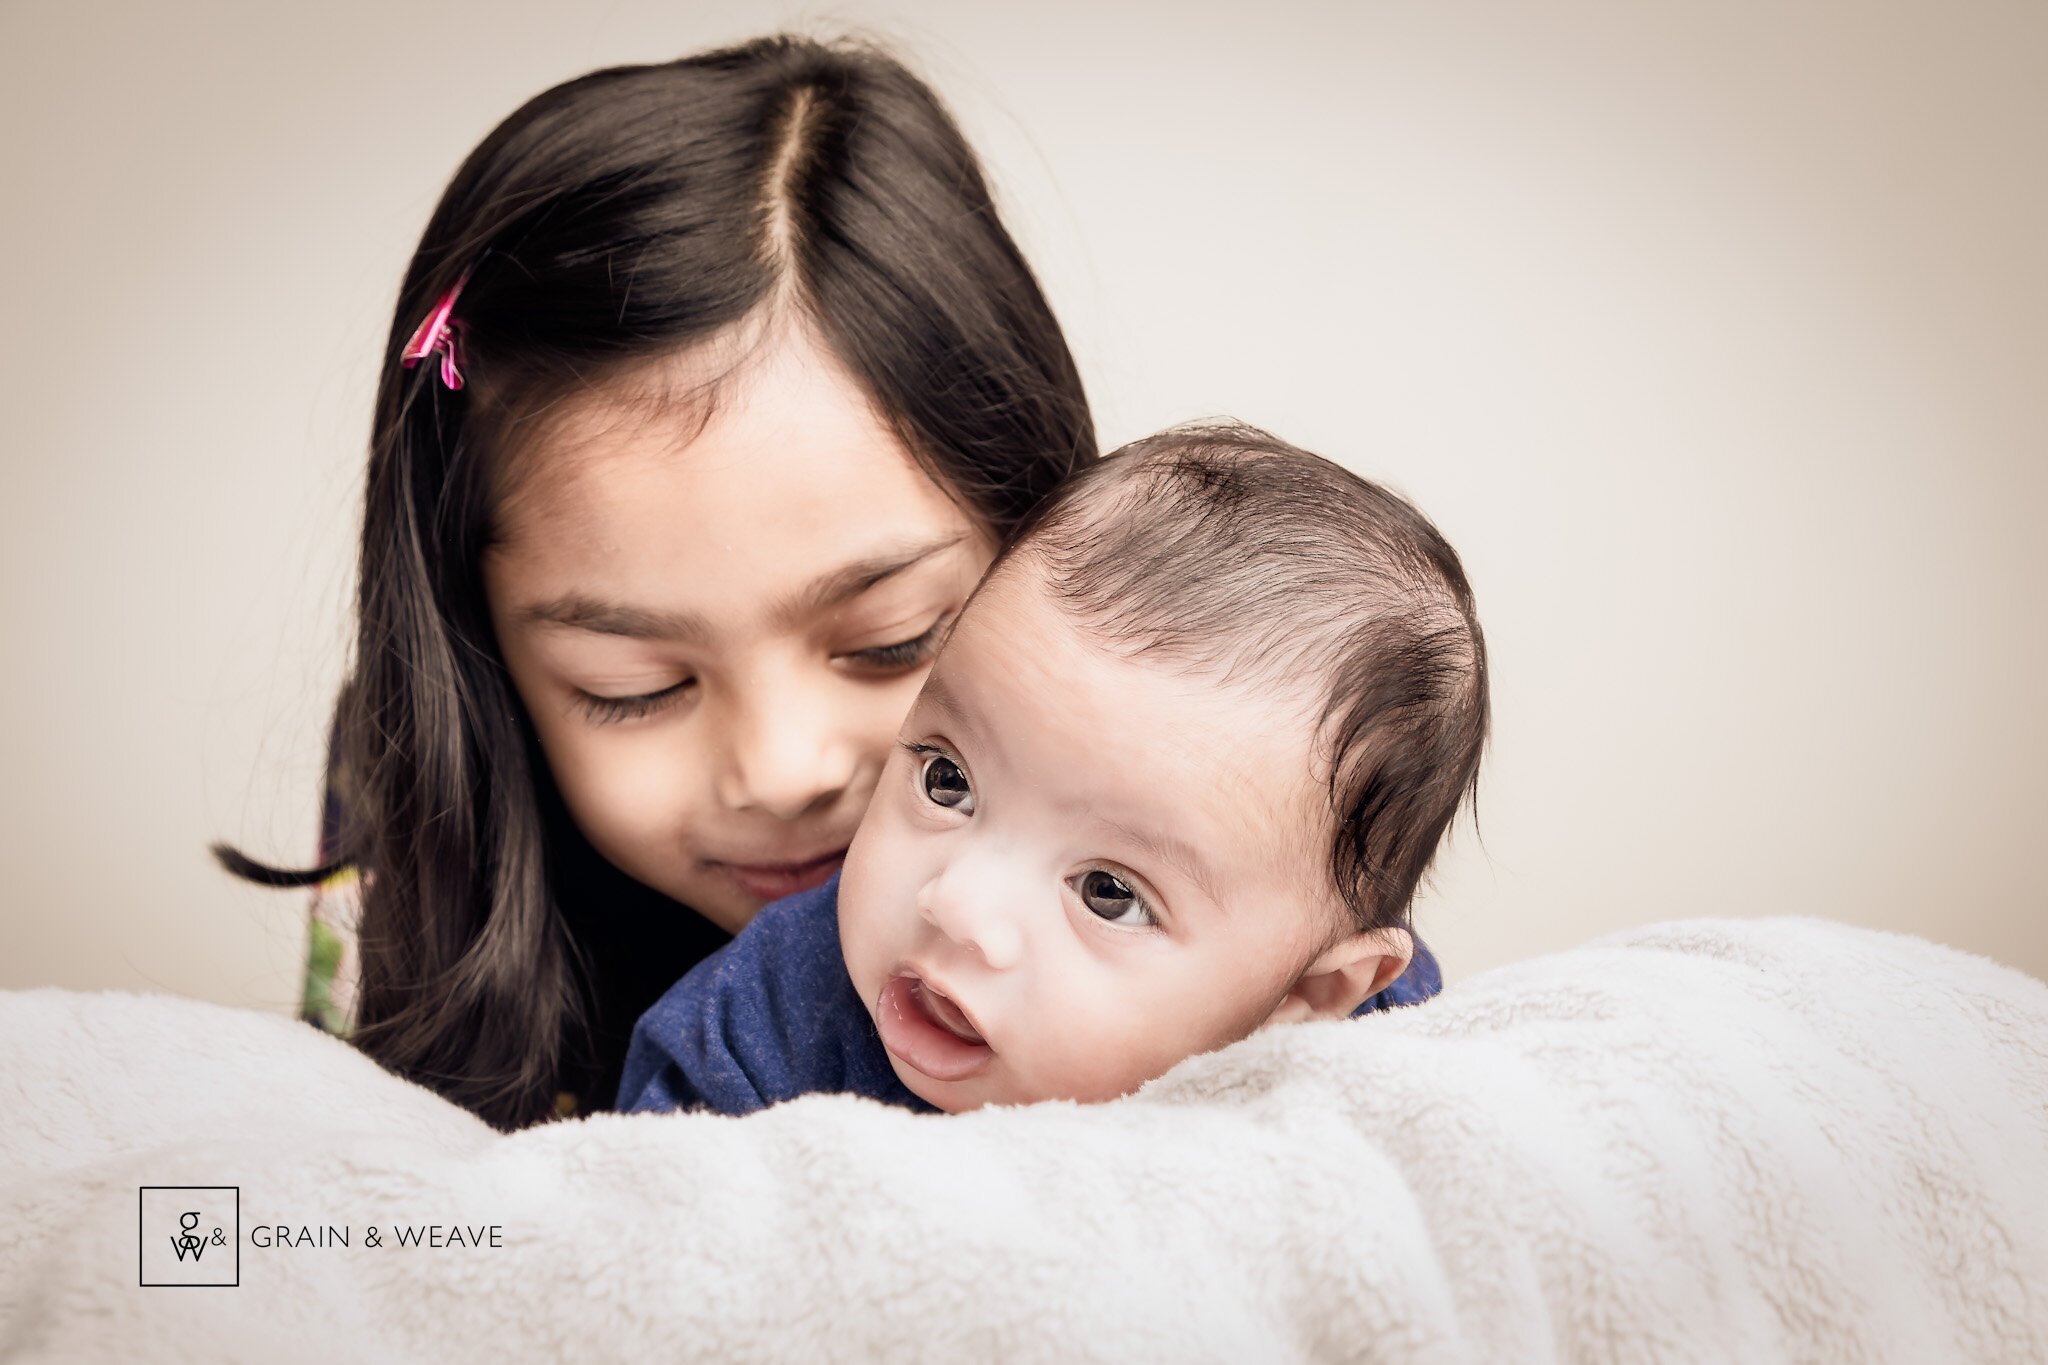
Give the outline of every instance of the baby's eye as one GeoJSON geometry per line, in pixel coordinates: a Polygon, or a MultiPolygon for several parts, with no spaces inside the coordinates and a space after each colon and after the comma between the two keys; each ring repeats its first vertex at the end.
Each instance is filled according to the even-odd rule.
{"type": "Polygon", "coordinates": [[[1080,875],[1075,884],[1077,892],[1090,911],[1107,922],[1133,927],[1157,924],[1156,918],[1137,892],[1118,876],[1102,869],[1093,869],[1080,875]]]}
{"type": "Polygon", "coordinates": [[[943,754],[931,753],[925,756],[921,774],[922,787],[927,798],[935,804],[967,816],[974,813],[974,798],[965,773],[954,761],[943,754]]]}

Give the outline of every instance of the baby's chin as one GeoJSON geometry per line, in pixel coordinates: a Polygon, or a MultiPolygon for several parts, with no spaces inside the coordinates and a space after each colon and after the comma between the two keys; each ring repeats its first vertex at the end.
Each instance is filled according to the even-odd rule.
{"type": "Polygon", "coordinates": [[[1103,1103],[1129,1095],[1153,1078],[1148,1077],[1121,1083],[1091,1077],[1089,1081],[1023,1083],[1004,1068],[999,1055],[987,1071],[963,1082],[941,1081],[919,1071],[894,1054],[889,1059],[899,1078],[908,1089],[938,1109],[949,1114],[966,1113],[989,1105],[1018,1106],[1047,1102],[1103,1103]]]}
{"type": "Polygon", "coordinates": [[[895,1074],[910,1091],[945,1113],[963,1113],[989,1105],[1022,1105],[1050,1101],[1097,1102],[1119,1097],[1141,1084],[1143,1079],[1072,1075],[1057,1067],[1020,1068],[974,1029],[972,1020],[956,1005],[913,974],[892,975],[876,994],[870,1013],[895,1074]]]}
{"type": "MultiPolygon", "coordinates": [[[[1022,1105],[1062,1096],[1037,1093],[1035,1088],[1018,1086],[999,1054],[990,1054],[984,1064],[972,1074],[960,1079],[944,1079],[921,1069],[893,1048],[888,1048],[888,1059],[897,1076],[907,1089],[939,1110],[952,1114],[966,1113],[989,1105],[1022,1105]]],[[[890,1031],[878,1016],[876,1023],[886,1041],[890,1031]]]]}
{"type": "Polygon", "coordinates": [[[950,1114],[966,1113],[998,1101],[985,1094],[979,1095],[964,1093],[968,1088],[959,1083],[938,1081],[917,1070],[901,1059],[891,1055],[890,1061],[898,1077],[907,1089],[940,1111],[950,1114]]]}
{"type": "Polygon", "coordinates": [[[891,1063],[906,1087],[939,1110],[949,1114],[962,1114],[988,1106],[1021,1106],[1050,1100],[1073,1099],[1078,1097],[1012,1085],[1002,1074],[985,1074],[963,1082],[940,1081],[918,1071],[900,1059],[892,1056],[891,1063]]]}

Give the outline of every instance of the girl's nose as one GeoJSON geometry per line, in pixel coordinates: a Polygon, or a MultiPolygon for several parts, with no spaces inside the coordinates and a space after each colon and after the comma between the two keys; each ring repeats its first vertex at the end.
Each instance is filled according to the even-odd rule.
{"type": "Polygon", "coordinates": [[[1016,873],[984,865],[971,858],[958,858],[943,867],[921,887],[916,903],[922,917],[950,940],[977,953],[992,970],[1003,970],[1017,966],[1023,960],[1025,944],[1024,921],[1026,911],[1020,891],[1025,882],[1016,873]]]}
{"type": "Polygon", "coordinates": [[[829,687],[821,681],[765,670],[738,693],[728,719],[725,759],[716,778],[719,801],[731,810],[761,810],[789,822],[834,804],[853,780],[858,766],[857,747],[832,702],[829,687]]]}

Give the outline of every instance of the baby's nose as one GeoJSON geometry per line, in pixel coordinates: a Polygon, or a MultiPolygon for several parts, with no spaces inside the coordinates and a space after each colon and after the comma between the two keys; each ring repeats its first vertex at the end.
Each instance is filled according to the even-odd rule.
{"type": "Polygon", "coordinates": [[[993,888],[992,880],[958,875],[955,865],[926,883],[917,900],[923,918],[949,939],[976,952],[992,970],[1005,970],[1021,963],[1025,947],[1021,909],[993,888]]]}

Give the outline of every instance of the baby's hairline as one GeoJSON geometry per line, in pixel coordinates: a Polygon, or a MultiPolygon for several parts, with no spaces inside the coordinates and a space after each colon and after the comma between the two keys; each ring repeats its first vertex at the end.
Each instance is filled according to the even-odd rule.
{"type": "Polygon", "coordinates": [[[1473,802],[1490,719],[1484,642],[1459,556],[1426,517],[1400,494],[1257,429],[1228,422],[1176,427],[1129,444],[1071,478],[1036,510],[991,567],[983,588],[1004,583],[1013,569],[1034,568],[1043,593],[1081,636],[1124,659],[1143,660],[1266,698],[1276,685],[1304,698],[1336,828],[1327,866],[1360,928],[1407,927],[1414,894],[1457,814],[1473,802]]]}
{"type": "MultiPolygon", "coordinates": [[[[1182,656],[1146,644],[1126,645],[1095,626],[1063,600],[1047,579],[1052,567],[1022,543],[1000,559],[983,578],[960,615],[962,619],[980,603],[984,611],[1006,592],[1030,592],[1082,646],[1126,665],[1177,680],[1188,680],[1267,709],[1261,720],[1277,717],[1303,740],[1307,759],[1295,789],[1302,798],[1293,810],[1281,812],[1288,843],[1283,856],[1302,868],[1301,886],[1310,893],[1301,911],[1315,921],[1315,956],[1353,934],[1366,931],[1349,912],[1331,869],[1330,852],[1337,833],[1338,816],[1328,799],[1333,775],[1327,677],[1312,670],[1303,681],[1290,679],[1282,662],[1254,669],[1217,667],[1213,659],[1182,656]]],[[[931,706],[956,719],[964,713],[943,670],[934,670],[920,691],[917,707],[931,706]]]]}

